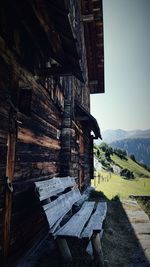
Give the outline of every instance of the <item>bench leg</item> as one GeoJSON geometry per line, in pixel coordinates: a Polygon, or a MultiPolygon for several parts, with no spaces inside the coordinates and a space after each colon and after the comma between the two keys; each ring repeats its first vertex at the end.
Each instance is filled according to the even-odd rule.
{"type": "Polygon", "coordinates": [[[56,239],[56,241],[58,245],[62,258],[64,262],[68,262],[72,261],[72,256],[66,240],[64,239],[56,239]]]}
{"type": "Polygon", "coordinates": [[[100,234],[95,234],[92,238],[91,242],[92,241],[93,252],[97,262],[97,265],[96,266],[100,267],[104,267],[104,262],[101,243],[100,236],[100,234]]]}

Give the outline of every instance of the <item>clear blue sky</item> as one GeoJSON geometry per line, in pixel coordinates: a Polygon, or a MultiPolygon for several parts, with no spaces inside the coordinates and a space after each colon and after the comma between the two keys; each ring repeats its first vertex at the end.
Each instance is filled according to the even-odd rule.
{"type": "Polygon", "coordinates": [[[105,94],[99,94],[91,95],[91,113],[97,120],[102,131],[109,129],[117,129],[119,128],[127,130],[138,129],[146,129],[150,128],[150,0],[103,0],[104,31],[105,67],[105,94]]]}

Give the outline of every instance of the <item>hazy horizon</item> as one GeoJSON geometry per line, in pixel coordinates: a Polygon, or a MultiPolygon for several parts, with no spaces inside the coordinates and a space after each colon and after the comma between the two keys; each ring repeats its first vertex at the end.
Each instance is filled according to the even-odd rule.
{"type": "Polygon", "coordinates": [[[144,129],[132,129],[126,130],[128,129],[119,128],[111,129],[113,128],[109,128],[101,131],[104,131],[102,132],[110,130],[111,131],[121,130],[126,131],[146,131],[150,130],[150,128],[144,129]]]}
{"type": "Polygon", "coordinates": [[[113,128],[110,128],[102,130],[102,132],[109,131],[115,131],[119,130],[128,132],[137,131],[150,131],[150,128],[144,129],[139,129],[141,128],[137,129],[129,129],[129,130],[122,128],[117,128],[111,129],[113,128]]]}

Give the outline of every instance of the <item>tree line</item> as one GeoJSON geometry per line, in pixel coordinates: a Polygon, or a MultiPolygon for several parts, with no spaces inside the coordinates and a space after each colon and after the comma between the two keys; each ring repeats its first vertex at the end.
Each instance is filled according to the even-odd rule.
{"type": "MultiPolygon", "coordinates": [[[[122,160],[128,160],[128,156],[127,151],[123,149],[117,148],[113,148],[106,143],[103,142],[99,145],[94,145],[94,154],[95,156],[102,165],[105,170],[113,172],[113,170],[112,166],[114,162],[112,161],[111,156],[111,155],[115,154],[116,155],[122,160]]],[[[126,168],[121,168],[120,175],[127,179],[133,179],[134,177],[134,173],[126,168]]],[[[146,169],[149,170],[147,166],[144,164],[140,164],[140,163],[136,161],[135,157],[133,154],[129,155],[129,156],[132,160],[146,169]]]]}

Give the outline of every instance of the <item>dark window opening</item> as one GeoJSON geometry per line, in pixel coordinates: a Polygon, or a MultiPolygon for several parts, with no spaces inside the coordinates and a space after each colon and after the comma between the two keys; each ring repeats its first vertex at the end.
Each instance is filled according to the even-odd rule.
{"type": "Polygon", "coordinates": [[[30,89],[26,89],[22,88],[21,90],[20,88],[19,97],[19,102],[18,107],[20,112],[28,116],[30,116],[31,112],[31,104],[32,94],[32,90],[30,89]]]}

